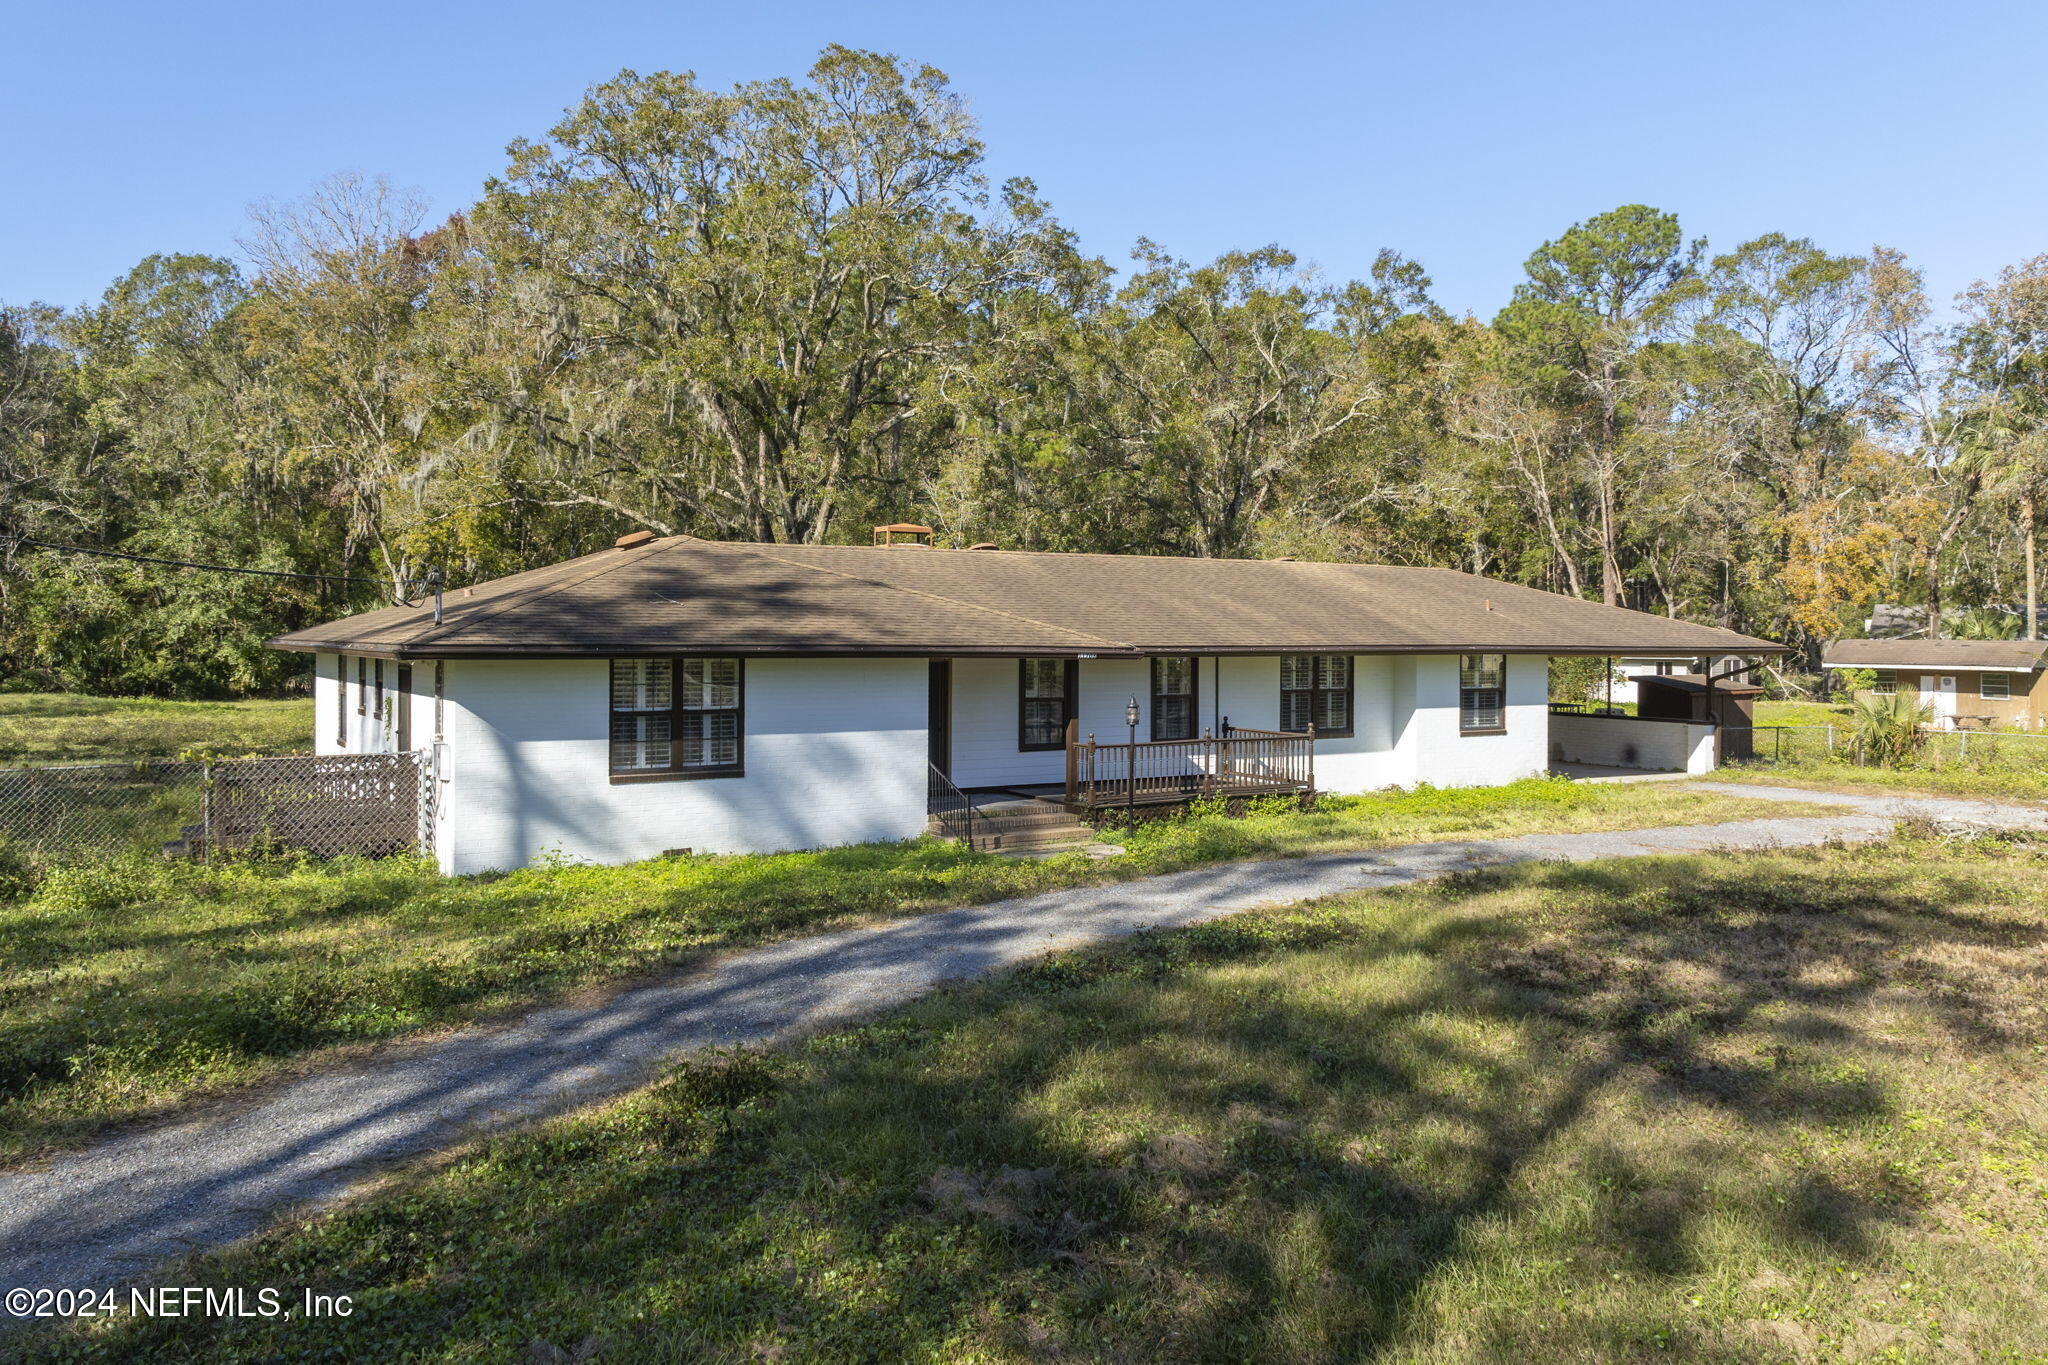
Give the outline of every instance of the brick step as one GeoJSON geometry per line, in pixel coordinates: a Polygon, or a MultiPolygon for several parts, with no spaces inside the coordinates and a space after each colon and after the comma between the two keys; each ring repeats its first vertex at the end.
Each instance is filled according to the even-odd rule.
{"type": "Polygon", "coordinates": [[[1015,800],[979,803],[976,807],[978,814],[992,818],[1033,815],[1069,815],[1063,804],[1053,801],[1028,798],[1021,798],[1015,800]]]}
{"type": "Polygon", "coordinates": [[[1086,823],[1064,810],[1039,814],[980,815],[975,822],[977,826],[998,830],[1018,830],[1047,827],[1062,827],[1079,826],[1086,823]]]}
{"type": "MultiPolygon", "coordinates": [[[[978,813],[973,823],[977,829],[1006,830],[1019,830],[1035,828],[1076,826],[1086,824],[1078,817],[1065,812],[1051,812],[1042,814],[990,816],[978,813]]],[[[928,819],[928,827],[936,829],[941,823],[937,816],[928,819]]]]}
{"type": "Polygon", "coordinates": [[[1077,830],[1044,831],[1020,834],[1010,833],[995,836],[993,851],[999,852],[1080,846],[1095,843],[1099,835],[1093,829],[1085,826],[1077,830]]]}
{"type": "MultiPolygon", "coordinates": [[[[1053,803],[1032,800],[987,804],[977,808],[974,832],[977,841],[988,841],[996,851],[1039,850],[1091,845],[1097,841],[1098,833],[1092,826],[1053,803]]],[[[935,818],[928,825],[929,832],[943,836],[947,832],[935,818]]]]}
{"type": "MultiPolygon", "coordinates": [[[[973,835],[978,842],[992,840],[1006,847],[1033,842],[1056,841],[1092,841],[1099,837],[1096,829],[1084,824],[1036,826],[1022,829],[1010,828],[993,828],[977,824],[973,835]]],[[[948,837],[945,830],[933,826],[928,832],[938,837],[948,837]]]]}

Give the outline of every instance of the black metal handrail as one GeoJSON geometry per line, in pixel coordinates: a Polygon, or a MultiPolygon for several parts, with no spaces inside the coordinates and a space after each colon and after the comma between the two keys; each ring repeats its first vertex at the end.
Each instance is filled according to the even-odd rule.
{"type": "Polygon", "coordinates": [[[1580,702],[1553,700],[1548,703],[1548,709],[1551,714],[1578,715],[1609,718],[1622,717],[1633,717],[1636,713],[1624,709],[1619,705],[1610,705],[1597,702],[1580,702]]]}
{"type": "Polygon", "coordinates": [[[986,830],[987,817],[981,814],[970,799],[943,773],[928,761],[927,798],[927,818],[937,821],[945,836],[963,842],[971,851],[993,847],[994,835],[986,830]],[[981,826],[983,832],[977,834],[977,826],[981,826]]]}

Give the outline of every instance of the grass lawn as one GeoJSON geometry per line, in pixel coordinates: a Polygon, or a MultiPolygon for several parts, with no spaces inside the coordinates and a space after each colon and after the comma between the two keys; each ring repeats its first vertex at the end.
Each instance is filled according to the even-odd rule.
{"type": "Polygon", "coordinates": [[[2048,844],[1899,841],[1887,846],[1522,867],[1234,919],[1053,959],[776,1052],[703,1057],[629,1099],[478,1145],[350,1203],[171,1272],[166,1283],[317,1288],[356,1296],[347,1321],[167,1320],[98,1324],[63,1339],[79,1357],[118,1360],[1326,1361],[2038,1361],[2048,1356],[2047,919],[2040,896],[2048,844]]]}
{"type": "Polygon", "coordinates": [[[1858,767],[1854,762],[1854,728],[1849,707],[1815,703],[1759,701],[1757,725],[1835,726],[1835,748],[1831,757],[1822,730],[1809,728],[1777,734],[1759,729],[1754,743],[1767,762],[1754,765],[1735,765],[1709,776],[1709,780],[1782,782],[1786,785],[1862,789],[2028,801],[2048,801],[2048,736],[2006,732],[1935,733],[1928,735],[1921,755],[1907,767],[1858,767]]]}
{"type": "Polygon", "coordinates": [[[1832,725],[1840,729],[1850,725],[1850,710],[1849,706],[1810,701],[1760,699],[1755,703],[1755,718],[1757,726],[1819,726],[1832,725]]]}
{"type": "Polygon", "coordinates": [[[104,698],[67,694],[0,693],[0,766],[172,759],[189,752],[231,757],[311,750],[314,706],[309,699],[185,702],[135,698],[104,698]]]}
{"type": "Polygon", "coordinates": [[[1147,825],[1125,837],[1131,855],[1100,863],[1076,854],[1035,862],[974,853],[935,840],[768,856],[667,858],[624,867],[561,866],[451,880],[412,860],[193,864],[147,858],[56,868],[28,893],[0,899],[0,1163],[84,1138],[109,1122],[160,1115],[190,1100],[347,1046],[400,1037],[600,983],[624,982],[714,951],[859,921],[1233,859],[1282,856],[1453,836],[1615,828],[1728,820],[1788,807],[1699,792],[1534,779],[1502,788],[1419,791],[1327,800],[1315,813],[1270,810],[1237,820],[1213,813],[1147,825]]]}
{"type": "Polygon", "coordinates": [[[2029,802],[2048,802],[2048,753],[2044,753],[2040,764],[1978,767],[1960,764],[1918,765],[1904,768],[1858,767],[1852,763],[1815,760],[1779,763],[1735,764],[1699,778],[1703,781],[1758,783],[1818,789],[1849,789],[1929,795],[2029,802]]]}

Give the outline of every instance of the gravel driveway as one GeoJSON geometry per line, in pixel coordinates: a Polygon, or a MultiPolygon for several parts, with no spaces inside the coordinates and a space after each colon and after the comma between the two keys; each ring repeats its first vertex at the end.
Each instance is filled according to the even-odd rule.
{"type": "Polygon", "coordinates": [[[1071,889],[782,943],[727,958],[710,970],[623,992],[596,1006],[537,1010],[510,1027],[471,1031],[286,1085],[266,1098],[192,1122],[136,1131],[32,1169],[0,1175],[0,1288],[110,1286],[146,1277],[157,1261],[249,1235],[289,1206],[334,1200],[371,1171],[476,1134],[628,1089],[674,1053],[710,1045],[768,1041],[906,1001],[946,980],[978,976],[1046,952],[1150,929],[1176,927],[1257,907],[1403,884],[1464,868],[1530,860],[1585,860],[1725,848],[1788,846],[1879,837],[1908,808],[1940,819],[2011,825],[2048,826],[2048,810],[1970,801],[1861,796],[1716,783],[1722,793],[1845,806],[1840,816],[1770,819],[1646,830],[1431,843],[1377,851],[1219,865],[1110,886],[1071,889]]]}

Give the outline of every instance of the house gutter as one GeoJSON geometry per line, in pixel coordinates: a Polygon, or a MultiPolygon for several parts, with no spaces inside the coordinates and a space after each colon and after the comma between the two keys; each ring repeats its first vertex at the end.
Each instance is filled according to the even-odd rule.
{"type": "Polygon", "coordinates": [[[967,646],[939,645],[796,648],[769,648],[713,642],[679,641],[662,645],[475,647],[359,641],[310,641],[276,637],[265,642],[267,647],[287,652],[328,653],[403,660],[472,658],[481,659],[548,658],[552,659],[666,657],[693,652],[752,658],[967,658],[971,657],[1132,658],[1172,655],[1247,657],[1308,653],[1390,657],[1474,653],[1554,656],[1653,656],[1667,652],[1674,658],[1692,658],[1703,652],[1728,652],[1752,655],[1784,655],[1794,652],[1790,647],[1761,641],[1719,642],[1674,646],[1445,642],[1405,645],[1293,642],[1224,647],[1187,643],[1082,647],[1034,645],[967,646]]]}

